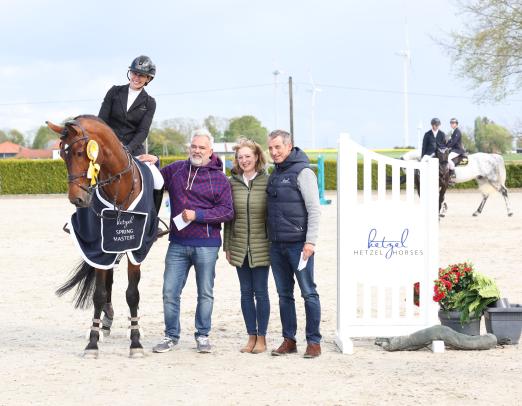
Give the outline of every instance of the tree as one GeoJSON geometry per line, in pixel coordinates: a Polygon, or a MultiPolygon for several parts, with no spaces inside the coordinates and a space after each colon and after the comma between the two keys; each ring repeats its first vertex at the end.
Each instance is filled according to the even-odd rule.
{"type": "Polygon", "coordinates": [[[149,147],[149,153],[159,156],[162,155],[178,155],[187,153],[186,146],[188,137],[173,128],[153,128],[150,132],[148,137],[149,147]]]}
{"type": "Polygon", "coordinates": [[[23,134],[19,131],[15,129],[10,129],[7,135],[8,140],[9,140],[14,143],[22,146],[26,146],[25,138],[23,134]]]}
{"type": "Polygon", "coordinates": [[[33,141],[32,148],[37,149],[44,149],[46,146],[49,140],[56,139],[58,138],[58,135],[51,130],[46,126],[41,126],[38,130],[35,137],[33,141]]]}
{"type": "Polygon", "coordinates": [[[475,141],[478,151],[482,152],[503,154],[506,152],[511,150],[512,136],[507,129],[491,121],[486,117],[478,117],[475,121],[475,126],[474,135],[475,141]]]}
{"type": "Polygon", "coordinates": [[[462,141],[465,151],[470,154],[472,153],[476,153],[478,151],[477,148],[475,141],[472,136],[469,136],[467,132],[463,131],[462,132],[462,141]]]}
{"type": "Polygon", "coordinates": [[[2,143],[8,140],[7,134],[4,131],[0,130],[0,143],[2,143]]]}
{"type": "Polygon", "coordinates": [[[452,54],[459,76],[470,79],[473,87],[477,90],[477,98],[499,101],[522,88],[522,3],[518,0],[464,0],[459,2],[462,13],[469,18],[465,19],[464,29],[460,32],[451,32],[451,44],[443,44],[452,54]]]}
{"type": "Polygon", "coordinates": [[[262,127],[261,122],[253,116],[247,115],[241,117],[232,119],[230,122],[229,128],[225,131],[224,136],[225,140],[230,142],[235,141],[242,136],[253,140],[260,144],[263,148],[267,149],[267,134],[268,132],[266,128],[262,127]]]}
{"type": "Polygon", "coordinates": [[[210,115],[204,119],[203,124],[209,131],[217,142],[224,142],[224,131],[228,128],[230,121],[225,118],[210,115]]]}

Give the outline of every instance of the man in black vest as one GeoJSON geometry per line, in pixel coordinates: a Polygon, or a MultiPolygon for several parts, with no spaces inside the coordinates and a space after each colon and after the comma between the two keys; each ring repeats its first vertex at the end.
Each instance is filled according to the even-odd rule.
{"type": "Polygon", "coordinates": [[[279,356],[297,352],[296,339],[297,322],[294,295],[294,285],[296,278],[305,302],[307,347],[304,358],[315,358],[321,354],[320,342],[322,337],[319,330],[321,317],[320,301],[314,280],[314,253],[318,235],[320,208],[317,179],[309,164],[308,158],[301,149],[292,146],[291,136],[287,131],[277,130],[269,134],[268,146],[275,168],[269,179],[267,188],[268,236],[271,243],[270,254],[272,270],[279,297],[280,315],[284,340],[280,347],[272,351],[272,355],[279,356]]]}

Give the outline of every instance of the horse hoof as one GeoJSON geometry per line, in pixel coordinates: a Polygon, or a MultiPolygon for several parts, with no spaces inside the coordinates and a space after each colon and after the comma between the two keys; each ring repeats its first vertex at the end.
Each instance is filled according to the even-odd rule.
{"type": "Polygon", "coordinates": [[[143,358],[145,355],[143,348],[130,348],[129,357],[132,358],[143,358]]]}
{"type": "Polygon", "coordinates": [[[108,328],[102,327],[101,331],[102,331],[104,337],[109,337],[111,333],[111,330],[108,328]]]}
{"type": "Polygon", "coordinates": [[[99,351],[97,350],[84,350],[83,358],[88,359],[97,359],[99,355],[99,351]]]}
{"type": "Polygon", "coordinates": [[[475,217],[477,217],[479,213],[475,212],[474,212],[472,216],[475,217]]]}
{"type": "Polygon", "coordinates": [[[441,218],[444,218],[445,216],[445,214],[439,214],[440,219],[441,218]]]}
{"type": "Polygon", "coordinates": [[[508,213],[508,217],[512,217],[514,213],[513,212],[509,212],[511,213],[508,213]]]}

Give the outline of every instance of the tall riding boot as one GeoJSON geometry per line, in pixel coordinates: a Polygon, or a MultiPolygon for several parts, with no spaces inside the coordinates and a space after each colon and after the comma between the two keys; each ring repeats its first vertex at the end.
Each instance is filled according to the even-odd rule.
{"type": "Polygon", "coordinates": [[[154,189],[153,192],[153,199],[156,211],[158,215],[161,208],[162,201],[164,192],[164,188],[162,188],[159,190],[154,189]]]}

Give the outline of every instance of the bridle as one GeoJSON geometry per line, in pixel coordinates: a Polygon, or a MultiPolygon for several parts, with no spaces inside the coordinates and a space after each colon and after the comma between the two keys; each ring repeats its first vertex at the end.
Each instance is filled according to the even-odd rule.
{"type": "MultiPolygon", "coordinates": [[[[135,165],[129,151],[124,147],[125,152],[128,160],[128,165],[122,171],[103,180],[98,180],[98,173],[100,170],[100,165],[95,163],[96,158],[91,157],[87,150],[90,142],[96,142],[91,140],[87,131],[76,121],[69,121],[67,124],[79,127],[81,131],[69,144],[65,144],[65,139],[70,135],[66,124],[60,139],[60,153],[66,164],[68,172],[68,184],[74,184],[92,196],[93,191],[101,188],[107,197],[107,193],[102,189],[106,186],[111,184],[116,181],[120,181],[123,176],[130,171],[132,172],[132,186],[127,196],[120,205],[116,204],[118,196],[119,188],[117,189],[114,197],[112,203],[116,211],[121,211],[123,206],[127,203],[134,191],[135,186],[134,175],[134,169],[135,165]],[[72,146],[79,142],[83,142],[82,154],[85,153],[88,157],[90,161],[90,166],[89,171],[73,174],[69,173],[72,157],[72,146]],[[90,179],[90,186],[87,187],[76,181],[83,178],[90,179]],[[96,166],[96,170],[90,170],[96,166]]],[[[99,216],[102,215],[95,213],[99,216]]]]}

